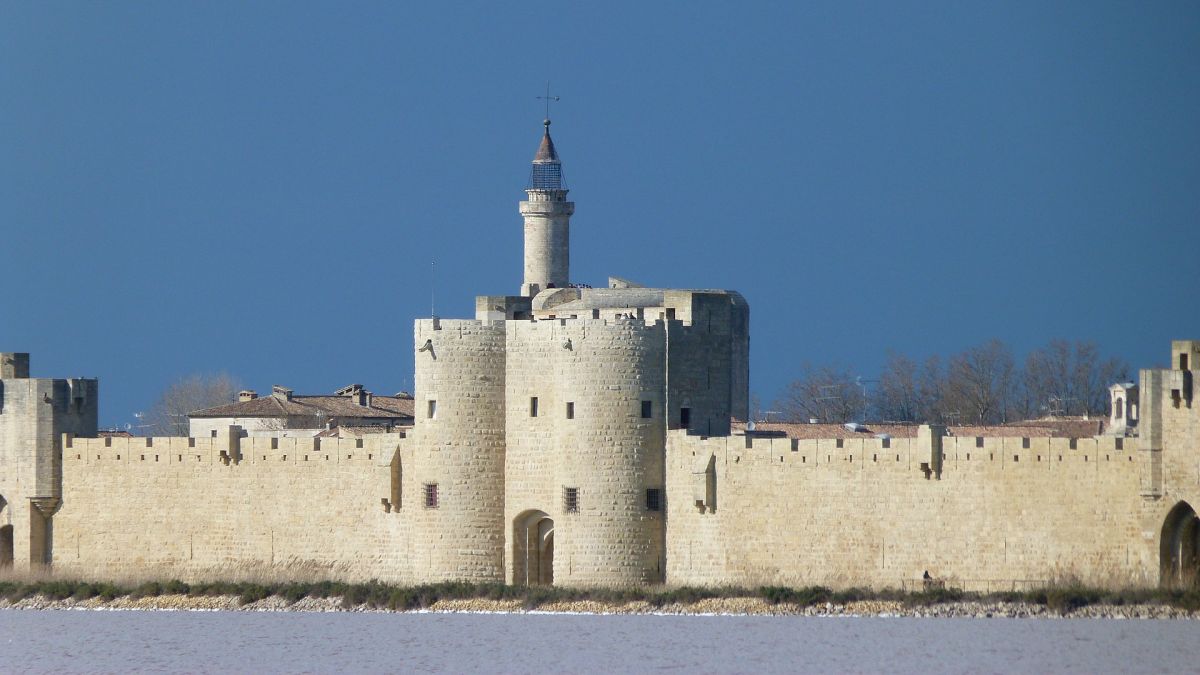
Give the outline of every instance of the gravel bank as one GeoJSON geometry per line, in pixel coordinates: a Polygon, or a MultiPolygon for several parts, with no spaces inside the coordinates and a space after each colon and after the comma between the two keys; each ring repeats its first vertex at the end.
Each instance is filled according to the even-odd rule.
{"type": "MultiPolygon", "coordinates": [[[[1061,614],[1042,605],[1022,603],[958,602],[926,606],[909,606],[893,601],[860,601],[843,604],[828,603],[804,607],[786,603],[771,604],[759,598],[717,598],[656,607],[647,602],[611,603],[590,600],[550,602],[529,610],[518,600],[478,599],[440,600],[422,611],[442,612],[555,613],[700,615],[766,615],[1015,618],[1200,619],[1200,614],[1162,605],[1091,605],[1061,614]]],[[[38,594],[16,602],[0,599],[0,609],[37,610],[105,610],[288,611],[322,612],[341,611],[391,611],[363,606],[344,608],[341,598],[305,598],[293,603],[282,597],[274,596],[242,606],[237,596],[193,596],[164,594],[139,598],[120,597],[107,601],[100,598],[52,600],[38,594]]]]}

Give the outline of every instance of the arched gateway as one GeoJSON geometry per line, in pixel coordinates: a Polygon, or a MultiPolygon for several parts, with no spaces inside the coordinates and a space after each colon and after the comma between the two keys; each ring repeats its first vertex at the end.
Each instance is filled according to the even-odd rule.
{"type": "Polygon", "coordinates": [[[7,502],[1,494],[0,497],[0,568],[12,567],[14,560],[14,534],[13,527],[9,522],[11,513],[6,509],[7,502]]]}
{"type": "Polygon", "coordinates": [[[554,521],[544,512],[536,510],[522,512],[513,522],[513,575],[512,584],[517,585],[551,585],[553,581],[554,521]]]}
{"type": "Polygon", "coordinates": [[[1160,582],[1162,586],[1171,587],[1194,586],[1200,578],[1200,521],[1195,510],[1186,502],[1181,501],[1173,507],[1166,517],[1161,534],[1160,543],[1160,582]]]}

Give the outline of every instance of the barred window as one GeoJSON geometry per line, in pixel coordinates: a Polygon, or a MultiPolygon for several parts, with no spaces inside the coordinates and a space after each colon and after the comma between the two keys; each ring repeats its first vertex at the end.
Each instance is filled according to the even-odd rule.
{"type": "Polygon", "coordinates": [[[646,490],[646,511],[657,512],[662,511],[662,498],[661,489],[655,488],[650,488],[646,490]]]}
{"type": "Polygon", "coordinates": [[[579,513],[579,496],[577,487],[563,487],[563,511],[566,513],[579,513]]]}
{"type": "Polygon", "coordinates": [[[424,502],[425,508],[433,509],[438,508],[439,504],[438,483],[424,483],[424,502]]]}

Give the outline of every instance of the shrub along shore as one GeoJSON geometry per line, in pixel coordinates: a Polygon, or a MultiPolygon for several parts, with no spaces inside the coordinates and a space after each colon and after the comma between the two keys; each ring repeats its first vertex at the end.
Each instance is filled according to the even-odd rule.
{"type": "Polygon", "coordinates": [[[1109,590],[1069,585],[1019,592],[981,594],[952,589],[934,589],[918,592],[858,589],[834,590],[820,586],[793,588],[771,586],[755,588],[710,587],[589,589],[452,582],[403,587],[374,582],[359,584],[332,582],[266,584],[250,582],[148,582],[133,586],[70,580],[0,581],[0,608],[57,609],[221,609],[327,611],[345,610],[436,611],[567,611],[605,613],[760,614],[959,616],[1097,616],[1161,618],[1200,618],[1200,589],[1135,589],[1109,590]]]}

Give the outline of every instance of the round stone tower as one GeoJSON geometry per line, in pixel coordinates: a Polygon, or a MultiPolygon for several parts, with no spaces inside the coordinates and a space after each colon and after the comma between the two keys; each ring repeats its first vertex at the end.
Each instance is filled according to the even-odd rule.
{"type": "Polygon", "coordinates": [[[563,182],[561,164],[549,132],[551,121],[547,118],[544,122],[545,131],[535,157],[526,191],[528,200],[520,202],[520,212],[524,218],[524,269],[521,295],[531,297],[548,288],[562,288],[569,285],[569,220],[574,211],[574,203],[566,200],[567,190],[563,182]]]}
{"type": "Polygon", "coordinates": [[[632,585],[663,582],[665,522],[661,499],[664,485],[664,412],[665,336],[663,323],[648,325],[636,319],[607,320],[582,319],[508,323],[506,386],[507,434],[505,478],[505,510],[510,531],[506,579],[517,585],[551,584],[565,586],[632,585]]]}
{"type": "Polygon", "coordinates": [[[455,579],[498,581],[503,576],[504,510],[504,460],[505,332],[503,322],[449,321],[434,318],[415,321],[415,387],[412,467],[401,467],[404,494],[400,504],[413,526],[411,558],[414,578],[424,581],[455,579]]]}

